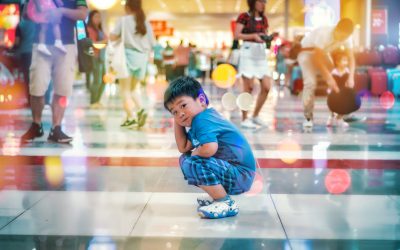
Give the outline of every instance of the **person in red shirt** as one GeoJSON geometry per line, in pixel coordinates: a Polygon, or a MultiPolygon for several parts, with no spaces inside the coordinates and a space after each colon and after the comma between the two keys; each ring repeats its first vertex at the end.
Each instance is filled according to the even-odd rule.
{"type": "Polygon", "coordinates": [[[185,70],[189,63],[190,49],[190,47],[187,47],[183,46],[183,41],[182,39],[178,47],[174,49],[175,63],[175,78],[180,76],[184,76],[185,74],[185,70]]]}
{"type": "MultiPolygon", "coordinates": [[[[91,108],[100,108],[103,106],[100,102],[101,97],[105,87],[105,84],[103,80],[103,76],[105,72],[105,51],[103,48],[102,50],[94,49],[95,55],[94,59],[93,70],[87,74],[87,83],[89,87],[90,93],[90,104],[91,108]]],[[[87,27],[89,39],[90,37],[94,43],[107,43],[107,37],[104,32],[102,28],[101,19],[101,15],[99,11],[95,10],[90,12],[87,27]]]]}
{"type": "Polygon", "coordinates": [[[247,0],[249,11],[240,14],[237,19],[237,23],[235,31],[235,39],[244,41],[240,49],[240,58],[238,70],[239,75],[243,78],[243,87],[245,92],[252,93],[254,78],[259,79],[261,85],[260,92],[257,98],[255,110],[251,119],[247,117],[247,111],[242,111],[242,119],[241,126],[245,128],[255,128],[266,125],[258,116],[261,109],[267,98],[272,81],[271,78],[271,72],[268,65],[267,58],[265,41],[261,37],[267,34],[268,24],[268,20],[264,13],[266,0],[247,0]]]}

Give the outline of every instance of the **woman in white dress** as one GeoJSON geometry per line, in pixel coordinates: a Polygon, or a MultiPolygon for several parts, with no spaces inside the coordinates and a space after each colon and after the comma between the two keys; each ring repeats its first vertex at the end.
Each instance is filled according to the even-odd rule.
{"type": "Polygon", "coordinates": [[[125,7],[126,15],[122,17],[118,20],[114,29],[110,35],[110,40],[114,41],[124,37],[124,43],[127,67],[129,72],[129,77],[124,79],[119,79],[121,94],[123,101],[123,107],[126,113],[126,120],[120,125],[124,127],[129,127],[133,125],[139,126],[144,123],[143,119],[147,116],[141,108],[139,101],[132,93],[137,85],[138,82],[144,80],[147,66],[152,49],[156,43],[150,23],[146,19],[142,6],[142,0],[127,0],[125,7]],[[139,117],[134,118],[134,108],[135,108],[139,117]],[[125,32],[123,36],[121,36],[121,32],[125,32]]]}
{"type": "Polygon", "coordinates": [[[245,128],[257,128],[257,125],[265,126],[266,124],[258,117],[262,107],[266,100],[272,83],[271,74],[268,66],[265,42],[262,38],[262,36],[267,34],[268,24],[268,20],[264,13],[266,0],[247,0],[249,11],[242,13],[238,16],[235,32],[235,39],[243,40],[243,43],[240,48],[240,58],[238,71],[240,76],[243,78],[243,87],[245,92],[252,93],[254,78],[259,79],[261,84],[260,92],[257,98],[256,105],[252,118],[248,118],[247,111],[242,111],[242,119],[241,126],[245,128]]]}

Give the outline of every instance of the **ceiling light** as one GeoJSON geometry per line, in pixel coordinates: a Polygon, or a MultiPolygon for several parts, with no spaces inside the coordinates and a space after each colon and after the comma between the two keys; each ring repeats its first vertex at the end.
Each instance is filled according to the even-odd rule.
{"type": "Polygon", "coordinates": [[[167,7],[166,3],[162,0],[158,0],[159,4],[160,4],[161,8],[165,9],[167,7]]]}
{"type": "Polygon", "coordinates": [[[198,6],[200,13],[205,13],[205,9],[201,0],[196,0],[196,2],[198,6]]]}
{"type": "Polygon", "coordinates": [[[241,4],[241,0],[236,0],[235,11],[235,12],[239,12],[240,10],[241,4]]]}

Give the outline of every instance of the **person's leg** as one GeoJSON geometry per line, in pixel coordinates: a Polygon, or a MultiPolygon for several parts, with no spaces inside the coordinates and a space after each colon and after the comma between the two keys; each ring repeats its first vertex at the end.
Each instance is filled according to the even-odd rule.
{"type": "Polygon", "coordinates": [[[331,112],[327,120],[326,125],[326,126],[331,127],[335,125],[335,113],[333,112],[331,112]]]}
{"type": "Polygon", "coordinates": [[[45,100],[44,96],[33,96],[31,95],[30,97],[31,107],[33,122],[37,124],[41,124],[42,118],[42,114],[45,102],[44,100],[45,100]]]}
{"type": "Polygon", "coordinates": [[[106,84],[103,79],[103,75],[105,74],[105,64],[104,62],[100,62],[99,65],[99,71],[97,75],[98,77],[99,87],[97,93],[96,102],[99,103],[103,94],[106,84]]]}
{"type": "Polygon", "coordinates": [[[302,98],[304,110],[304,115],[307,120],[312,121],[313,117],[314,102],[315,96],[315,90],[317,83],[317,72],[315,68],[312,63],[311,58],[309,53],[303,51],[298,57],[299,64],[301,68],[302,72],[303,80],[303,85],[304,83],[302,98]]]}
{"type": "Polygon", "coordinates": [[[131,88],[131,78],[125,78],[123,79],[119,79],[120,90],[120,94],[122,98],[123,103],[123,107],[126,114],[127,120],[132,119],[133,115],[133,108],[135,104],[133,100],[132,101],[131,88]]]}
{"type": "Polygon", "coordinates": [[[197,156],[190,157],[192,156],[184,155],[180,160],[181,168],[185,178],[191,184],[199,186],[203,190],[212,198],[211,200],[207,198],[201,197],[197,199],[199,205],[198,210],[199,215],[203,218],[215,219],[238,215],[239,209],[235,201],[228,195],[230,193],[235,194],[242,193],[235,190],[236,184],[238,180],[237,176],[235,175],[235,171],[231,171],[231,168],[236,167],[223,160],[211,157],[212,158],[204,158],[197,156]]]}
{"type": "Polygon", "coordinates": [[[204,186],[200,185],[199,187],[209,194],[214,200],[219,200],[226,197],[227,195],[227,194],[224,188],[221,184],[217,184],[219,185],[208,186],[204,186]]]}
{"type": "Polygon", "coordinates": [[[339,113],[336,117],[337,126],[343,128],[348,128],[349,126],[349,124],[344,120],[344,116],[343,115],[339,115],[339,113]]]}
{"type": "Polygon", "coordinates": [[[42,120],[42,113],[44,105],[44,93],[47,88],[51,78],[51,69],[52,59],[49,57],[42,54],[39,49],[39,45],[34,45],[32,52],[32,62],[30,68],[30,77],[29,75],[30,82],[29,86],[30,100],[30,105],[32,114],[32,118],[33,122],[27,132],[24,133],[21,137],[21,142],[24,143],[32,140],[43,135],[43,130],[41,122],[42,120]]]}
{"type": "Polygon", "coordinates": [[[67,51],[63,44],[61,39],[61,35],[60,26],[58,25],[53,25],[53,31],[55,38],[55,42],[54,44],[55,48],[56,48],[65,53],[67,52],[67,51]]]}
{"type": "Polygon", "coordinates": [[[53,95],[52,108],[52,118],[53,128],[57,126],[61,126],[61,123],[64,116],[65,111],[67,104],[67,98],[66,96],[62,96],[55,94],[53,95]]]}
{"type": "Polygon", "coordinates": [[[39,50],[39,46],[34,46],[32,52],[32,62],[30,68],[30,73],[29,77],[30,83],[29,87],[31,107],[33,122],[41,125],[42,117],[42,112],[45,104],[45,100],[44,96],[47,89],[51,80],[52,58],[42,55],[39,50]]]}
{"type": "Polygon", "coordinates": [[[99,74],[100,66],[99,61],[97,58],[93,60],[93,68],[91,72],[90,73],[92,79],[93,79],[90,83],[90,104],[94,104],[99,100],[97,100],[99,88],[101,82],[98,81],[103,79],[99,79],[99,74]]]}
{"type": "Polygon", "coordinates": [[[52,104],[52,121],[53,123],[51,132],[49,133],[48,140],[53,142],[60,143],[67,143],[71,142],[73,138],[68,136],[62,131],[61,126],[62,121],[67,105],[67,98],[72,95],[73,89],[73,85],[75,77],[76,55],[76,45],[65,45],[66,53],[53,53],[53,72],[52,72],[54,88],[54,92],[52,104]]]}
{"type": "Polygon", "coordinates": [[[48,24],[44,23],[42,24],[40,24],[38,37],[39,41],[39,44],[45,44],[47,30],[48,28],[48,24]]]}
{"type": "Polygon", "coordinates": [[[56,40],[61,40],[61,35],[60,26],[58,25],[53,25],[53,31],[55,39],[56,40]]]}
{"type": "MultiPolygon", "coordinates": [[[[247,92],[247,93],[251,94],[253,90],[253,78],[248,78],[243,76],[242,78],[243,80],[243,92],[247,92]]],[[[247,118],[248,111],[242,111],[242,121],[246,120],[247,118]]]]}
{"type": "Polygon", "coordinates": [[[45,55],[50,56],[51,56],[51,53],[48,49],[45,43],[46,39],[46,35],[48,27],[48,24],[41,24],[40,27],[38,38],[39,38],[38,49],[38,51],[45,55]]]}
{"type": "Polygon", "coordinates": [[[138,97],[137,98],[137,93],[135,92],[139,82],[140,82],[137,78],[133,77],[131,79],[130,87],[130,91],[133,103],[134,103],[136,109],[139,109],[141,107],[141,103],[138,97]]]}
{"type": "Polygon", "coordinates": [[[266,76],[261,80],[260,85],[261,86],[259,94],[257,98],[256,105],[253,115],[253,117],[258,117],[259,113],[261,110],[268,96],[269,91],[271,86],[272,80],[270,77],[266,76]]]}
{"type": "Polygon", "coordinates": [[[89,93],[91,90],[91,79],[93,78],[92,76],[93,72],[87,72],[85,73],[86,83],[86,87],[88,91],[89,89],[89,93]]]}
{"type": "Polygon", "coordinates": [[[51,105],[53,93],[53,81],[50,81],[50,82],[46,91],[45,96],[45,105],[51,105]]]}

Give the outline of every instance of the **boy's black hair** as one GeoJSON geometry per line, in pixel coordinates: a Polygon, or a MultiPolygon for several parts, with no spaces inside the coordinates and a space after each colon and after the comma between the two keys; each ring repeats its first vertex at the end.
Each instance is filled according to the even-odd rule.
{"type": "Polygon", "coordinates": [[[181,96],[189,96],[196,100],[200,94],[204,94],[204,95],[206,99],[206,103],[208,106],[209,102],[208,97],[207,97],[202,88],[200,83],[195,79],[191,77],[185,76],[184,77],[180,77],[172,81],[169,85],[164,94],[164,105],[165,109],[169,110],[167,106],[168,104],[172,102],[177,98],[181,96]]]}

